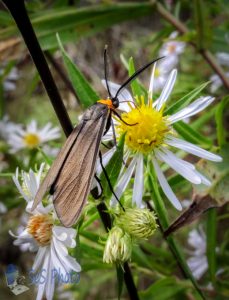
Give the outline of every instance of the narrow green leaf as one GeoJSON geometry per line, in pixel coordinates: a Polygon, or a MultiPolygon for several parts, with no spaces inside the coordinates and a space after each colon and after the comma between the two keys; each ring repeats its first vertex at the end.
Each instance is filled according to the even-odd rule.
{"type": "Polygon", "coordinates": [[[83,107],[86,108],[90,106],[98,100],[99,100],[99,96],[96,93],[91,87],[87,80],[76,66],[71,60],[65,51],[60,39],[59,35],[57,33],[57,38],[59,45],[64,61],[69,77],[77,94],[79,99],[82,104],[83,107]]]}
{"type": "Polygon", "coordinates": [[[225,96],[218,105],[215,114],[216,125],[217,133],[217,137],[219,146],[222,147],[226,142],[226,135],[224,127],[224,116],[223,116],[225,108],[228,106],[229,102],[229,96],[225,96]]]}
{"type": "MultiPolygon", "coordinates": [[[[131,82],[131,87],[133,96],[136,97],[136,96],[139,97],[144,96],[145,98],[146,94],[145,91],[141,84],[140,84],[138,79],[137,78],[131,82]]],[[[133,59],[132,56],[129,60],[129,69],[128,67],[129,71],[129,76],[133,75],[135,72],[135,68],[133,59]]]]}
{"type": "Polygon", "coordinates": [[[86,228],[90,225],[96,220],[99,218],[99,215],[97,211],[89,217],[88,220],[84,221],[83,226],[82,224],[81,229],[85,229],[86,228]]]}
{"type": "Polygon", "coordinates": [[[95,242],[97,248],[98,246],[99,248],[98,240],[99,242],[100,236],[100,235],[94,232],[91,232],[87,230],[87,231],[82,229],[82,226],[80,229],[80,235],[86,238],[92,242],[95,242]]]}
{"type": "MultiPolygon", "coordinates": [[[[131,82],[131,88],[133,96],[143,96],[146,102],[147,98],[147,92],[145,88],[141,83],[137,77],[135,80],[131,82]]],[[[129,61],[129,63],[124,56],[121,53],[120,58],[124,66],[128,71],[130,77],[135,71],[135,68],[133,58],[130,58],[129,61]]]]}
{"type": "MultiPolygon", "coordinates": [[[[62,38],[62,33],[66,37],[61,39],[64,42],[74,41],[74,43],[83,37],[92,35],[98,32],[110,27],[115,24],[119,24],[132,19],[136,20],[147,15],[151,15],[155,7],[155,1],[149,2],[121,3],[98,5],[93,5],[81,7],[61,7],[50,10],[45,7],[44,11],[39,9],[37,13],[30,14],[30,18],[43,50],[54,48],[58,46],[57,40],[54,38],[56,31],[60,33],[62,38]]],[[[0,35],[2,39],[12,37],[18,34],[17,28],[12,21],[12,25],[2,29],[0,29],[0,35]]]]}
{"type": "MultiPolygon", "coordinates": [[[[113,188],[114,187],[118,178],[123,162],[123,153],[124,147],[125,135],[126,134],[122,135],[117,146],[117,148],[115,152],[109,161],[106,167],[105,168],[111,184],[113,188]]],[[[104,196],[108,199],[111,197],[112,193],[106,178],[104,174],[104,172],[102,172],[100,179],[101,179],[101,183],[103,188],[103,192],[104,196]]]]}
{"type": "Polygon", "coordinates": [[[200,86],[196,88],[180,99],[178,100],[173,104],[168,107],[165,111],[165,115],[171,115],[175,113],[179,110],[183,108],[187,105],[194,99],[199,95],[199,93],[211,82],[207,82],[200,85],[200,86]]]}
{"type": "Polygon", "coordinates": [[[149,176],[148,175],[148,180],[150,188],[150,190],[155,207],[156,212],[159,218],[163,229],[167,228],[169,225],[168,221],[168,217],[166,209],[163,201],[159,192],[155,173],[151,164],[149,165],[150,169],[149,176]]]}
{"type": "Polygon", "coordinates": [[[180,299],[184,299],[185,297],[185,293],[184,293],[187,288],[184,284],[180,283],[180,285],[174,278],[168,277],[166,278],[160,279],[150,286],[147,290],[140,292],[141,298],[143,300],[150,300],[154,299],[161,300],[180,299]]]}
{"type": "Polygon", "coordinates": [[[205,148],[209,148],[212,144],[212,140],[211,140],[192,128],[191,126],[187,124],[182,121],[180,121],[174,124],[173,125],[176,131],[185,139],[190,142],[195,143],[193,144],[198,144],[205,148]]]}
{"type": "Polygon", "coordinates": [[[91,258],[95,257],[97,259],[101,259],[103,255],[103,251],[101,247],[101,249],[95,248],[96,244],[98,244],[98,240],[97,239],[97,243],[93,243],[93,248],[92,245],[89,245],[81,241],[80,245],[81,249],[81,253],[85,253],[85,255],[88,254],[91,258]]]}
{"type": "Polygon", "coordinates": [[[210,23],[208,11],[208,7],[204,1],[205,0],[194,0],[194,6],[193,4],[194,10],[194,16],[196,28],[196,41],[198,49],[205,49],[209,47],[210,37],[211,39],[210,23]]]}
{"type": "Polygon", "coordinates": [[[148,256],[140,249],[138,245],[135,245],[133,248],[132,253],[132,257],[133,261],[139,265],[139,266],[147,268],[150,270],[154,269],[153,268],[153,266],[150,261],[149,256],[148,256]]]}

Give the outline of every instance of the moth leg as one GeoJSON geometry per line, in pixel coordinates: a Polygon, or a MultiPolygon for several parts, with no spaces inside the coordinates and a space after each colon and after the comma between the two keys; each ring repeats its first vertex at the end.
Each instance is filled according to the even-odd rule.
{"type": "Polygon", "coordinates": [[[113,120],[111,118],[111,124],[114,141],[114,144],[117,150],[117,142],[116,135],[115,131],[114,124],[113,120]]]}
{"type": "Polygon", "coordinates": [[[115,193],[111,183],[108,175],[104,166],[103,165],[102,159],[102,155],[101,151],[99,151],[99,155],[100,163],[106,179],[108,183],[110,189],[115,198],[123,210],[124,212],[125,210],[123,206],[115,193]]]}
{"type": "Polygon", "coordinates": [[[133,126],[138,124],[139,123],[130,124],[123,120],[121,116],[113,109],[111,109],[114,114],[125,124],[129,126],[133,126]]]}
{"type": "Polygon", "coordinates": [[[101,181],[96,174],[94,176],[100,187],[101,191],[101,193],[99,193],[99,191],[97,187],[93,188],[91,191],[91,193],[94,199],[98,199],[102,196],[103,192],[103,188],[101,182],[101,181]]]}
{"type": "Polygon", "coordinates": [[[107,146],[105,143],[101,142],[102,145],[106,148],[110,150],[112,147],[107,146]]]}

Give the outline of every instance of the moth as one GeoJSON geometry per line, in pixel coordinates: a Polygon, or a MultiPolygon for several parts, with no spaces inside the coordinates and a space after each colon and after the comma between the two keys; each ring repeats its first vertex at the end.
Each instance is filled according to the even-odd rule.
{"type": "Polygon", "coordinates": [[[53,201],[55,210],[60,221],[65,227],[71,227],[79,218],[90,191],[95,172],[96,161],[98,157],[99,149],[102,137],[110,128],[112,120],[112,113],[120,117],[117,111],[119,104],[118,96],[125,86],[129,84],[132,80],[151,65],[161,58],[156,59],[150,62],[139,69],[121,85],[114,96],[111,95],[107,78],[107,53],[105,47],[104,56],[105,80],[109,98],[99,100],[85,111],[79,125],[75,127],[63,146],[56,159],[50,168],[45,178],[41,184],[35,198],[32,208],[34,210],[42,200],[47,191],[53,196],[53,201]]]}

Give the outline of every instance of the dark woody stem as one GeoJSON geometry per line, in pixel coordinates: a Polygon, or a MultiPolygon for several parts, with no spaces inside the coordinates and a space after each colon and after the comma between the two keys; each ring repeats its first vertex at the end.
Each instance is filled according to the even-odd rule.
{"type": "MultiPolygon", "coordinates": [[[[46,90],[54,109],[62,127],[66,136],[69,136],[72,131],[73,127],[60,95],[49,68],[30,21],[24,4],[24,0],[2,0],[2,1],[8,9],[12,15],[19,29],[26,44],[46,90]]],[[[138,294],[128,263],[124,263],[124,280],[131,300],[139,300],[138,294]]],[[[105,203],[100,203],[97,207],[102,221],[107,232],[112,226],[112,221],[105,203]]]]}
{"type": "Polygon", "coordinates": [[[73,128],[71,122],[64,105],[47,63],[36,36],[28,16],[25,7],[24,0],[2,0],[2,1],[8,9],[12,15],[21,33],[23,38],[40,76],[54,109],[62,127],[66,136],[70,134],[73,128]]]}
{"type": "MultiPolygon", "coordinates": [[[[198,49],[195,43],[191,42],[189,42],[202,56],[205,60],[211,67],[221,79],[226,89],[229,90],[229,81],[220,65],[218,63],[216,59],[212,53],[208,50],[204,49],[198,49]]],[[[164,19],[175,27],[181,34],[185,34],[189,33],[189,31],[187,27],[179,20],[172,15],[161,3],[157,2],[156,5],[157,9],[160,14],[164,19]]]]}

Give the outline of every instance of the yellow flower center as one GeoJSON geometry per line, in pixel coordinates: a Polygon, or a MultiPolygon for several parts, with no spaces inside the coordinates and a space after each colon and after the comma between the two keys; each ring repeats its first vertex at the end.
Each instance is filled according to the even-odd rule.
{"type": "Polygon", "coordinates": [[[40,139],[38,135],[34,133],[27,133],[24,137],[24,142],[28,148],[32,148],[30,149],[37,147],[40,143],[40,139]]]}
{"type": "Polygon", "coordinates": [[[27,225],[28,234],[29,233],[30,233],[38,243],[41,246],[45,246],[49,244],[52,236],[52,234],[53,220],[51,216],[47,215],[36,215],[31,217],[30,218],[27,225]]]}
{"type": "Polygon", "coordinates": [[[174,44],[172,44],[168,46],[168,50],[170,54],[174,53],[176,49],[176,45],[174,44]]]}
{"type": "Polygon", "coordinates": [[[134,152],[140,152],[144,154],[147,154],[152,151],[163,143],[164,139],[166,133],[170,130],[163,115],[163,111],[157,111],[152,107],[152,103],[145,104],[142,97],[140,106],[133,108],[130,104],[131,110],[127,113],[123,113],[122,118],[126,123],[131,124],[136,124],[131,126],[126,124],[120,120],[118,120],[117,131],[119,137],[126,132],[125,141],[127,146],[134,152]]]}

